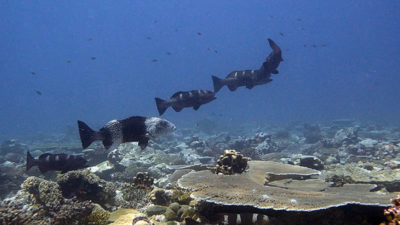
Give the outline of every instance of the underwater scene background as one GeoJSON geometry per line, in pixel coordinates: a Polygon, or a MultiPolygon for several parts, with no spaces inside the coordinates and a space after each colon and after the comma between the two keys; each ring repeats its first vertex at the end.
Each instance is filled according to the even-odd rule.
{"type": "Polygon", "coordinates": [[[400,121],[400,1],[287,1],[92,1],[0,1],[0,154],[0,224],[298,224],[397,224],[400,220],[400,121]],[[250,87],[243,84],[234,91],[224,87],[217,92],[211,75],[223,79],[235,71],[258,71],[271,65],[271,58],[279,54],[268,39],[272,40],[280,49],[283,61],[263,77],[273,81],[250,87]],[[209,90],[215,97],[200,104],[198,99],[183,100],[183,96],[201,98],[205,93],[196,90],[209,90]],[[172,101],[164,114],[159,111],[155,98],[172,101]],[[190,104],[180,111],[172,104],[190,104]]]}

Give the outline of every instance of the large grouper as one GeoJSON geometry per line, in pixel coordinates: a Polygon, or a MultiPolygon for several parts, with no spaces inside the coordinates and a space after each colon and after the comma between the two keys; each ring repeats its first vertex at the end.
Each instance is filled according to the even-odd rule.
{"type": "Polygon", "coordinates": [[[235,91],[239,87],[244,86],[249,89],[252,89],[254,86],[268,83],[272,81],[271,74],[278,74],[279,72],[277,69],[281,61],[283,61],[282,57],[282,53],[280,48],[272,39],[268,39],[269,44],[272,50],[272,52],[267,56],[266,60],[258,70],[247,70],[233,71],[227,75],[225,79],[219,78],[213,75],[212,77],[214,88],[215,93],[219,91],[222,87],[226,85],[230,91],[235,91]]]}
{"type": "Polygon", "coordinates": [[[155,99],[157,108],[160,116],[167,110],[167,108],[171,106],[176,112],[180,112],[184,108],[193,107],[194,110],[198,110],[201,105],[206,104],[216,99],[214,92],[207,90],[193,90],[189,91],[179,91],[175,93],[171,96],[169,100],[164,100],[156,97],[155,99]]]}
{"type": "Polygon", "coordinates": [[[121,120],[112,120],[103,126],[99,131],[95,131],[83,122],[78,120],[79,133],[83,149],[87,148],[93,141],[100,140],[103,142],[104,147],[108,150],[115,149],[119,144],[127,142],[138,142],[138,144],[143,150],[148,144],[148,140],[172,133],[176,128],[174,124],[164,119],[156,117],[150,117],[134,116],[121,120]]]}

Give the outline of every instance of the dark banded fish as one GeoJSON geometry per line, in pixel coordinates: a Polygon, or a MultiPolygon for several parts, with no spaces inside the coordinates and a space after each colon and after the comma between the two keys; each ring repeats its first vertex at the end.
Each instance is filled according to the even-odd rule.
{"type": "Polygon", "coordinates": [[[177,92],[171,96],[169,100],[164,100],[159,98],[155,98],[156,103],[158,111],[160,116],[165,112],[167,108],[171,106],[176,112],[180,112],[183,108],[189,107],[193,107],[194,110],[198,110],[201,105],[204,104],[208,103],[216,99],[215,94],[214,92],[206,90],[194,90],[190,91],[181,91],[177,92]]]}
{"type": "Polygon", "coordinates": [[[27,172],[32,166],[38,166],[39,170],[43,173],[50,171],[60,171],[63,173],[73,170],[85,168],[87,167],[87,160],[82,157],[78,155],[58,154],[53,154],[47,153],[40,155],[38,159],[34,159],[28,151],[27,153],[27,161],[26,168],[27,172]]]}
{"type": "Polygon", "coordinates": [[[270,79],[271,74],[278,74],[279,72],[277,69],[281,61],[283,61],[281,54],[281,50],[279,46],[275,42],[268,38],[269,44],[273,51],[269,54],[266,60],[258,70],[248,70],[234,71],[228,74],[224,80],[213,75],[212,77],[214,88],[214,92],[218,92],[222,87],[226,85],[230,91],[235,91],[239,87],[244,86],[249,89],[251,89],[255,86],[265,84],[272,81],[271,77],[270,79]]]}
{"type": "Polygon", "coordinates": [[[160,136],[170,134],[176,129],[175,125],[168,121],[157,117],[148,117],[135,116],[120,120],[113,120],[104,125],[99,131],[95,131],[83,122],[78,120],[79,133],[83,149],[87,148],[93,141],[100,140],[102,141],[105,148],[109,150],[116,148],[119,144],[127,142],[138,142],[139,146],[143,149],[147,146],[149,140],[160,136]]]}

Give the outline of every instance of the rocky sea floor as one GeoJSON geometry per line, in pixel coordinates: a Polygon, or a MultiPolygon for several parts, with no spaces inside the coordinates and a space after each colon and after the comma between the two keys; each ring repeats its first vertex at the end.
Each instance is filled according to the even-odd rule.
{"type": "Polygon", "coordinates": [[[77,134],[44,135],[30,140],[4,140],[0,146],[0,224],[194,224],[269,224],[273,225],[294,224],[393,224],[400,216],[400,210],[384,214],[384,210],[391,206],[397,209],[391,202],[400,191],[400,127],[347,120],[338,120],[324,123],[293,123],[283,126],[245,126],[222,130],[210,121],[203,121],[194,128],[179,129],[172,135],[152,141],[144,151],[134,143],[123,144],[107,153],[99,142],[82,151],[77,134]],[[82,154],[89,162],[90,168],[65,173],[49,172],[43,174],[35,167],[26,172],[26,154],[28,150],[35,158],[44,153],[82,154]],[[217,163],[222,170],[232,170],[243,157],[247,163],[246,171],[240,174],[215,174],[217,163]],[[228,148],[237,152],[229,155],[228,148]]]}

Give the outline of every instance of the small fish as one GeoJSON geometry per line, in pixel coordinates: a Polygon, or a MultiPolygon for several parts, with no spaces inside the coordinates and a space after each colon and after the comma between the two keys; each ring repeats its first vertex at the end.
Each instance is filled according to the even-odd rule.
{"type": "Polygon", "coordinates": [[[303,20],[300,18],[295,19],[300,22],[301,21],[303,20]]]}
{"type": "Polygon", "coordinates": [[[218,51],[216,50],[213,51],[216,53],[218,53],[218,51]]]}
{"type": "Polygon", "coordinates": [[[38,90],[35,90],[35,93],[38,95],[42,95],[42,92],[38,90]]]}
{"type": "Polygon", "coordinates": [[[96,57],[91,57],[91,60],[96,60],[96,57]]]}
{"type": "Polygon", "coordinates": [[[278,33],[282,36],[284,36],[284,33],[280,32],[278,33]]]}
{"type": "Polygon", "coordinates": [[[154,24],[158,23],[158,20],[154,20],[153,22],[154,24]]]}
{"type": "Polygon", "coordinates": [[[222,87],[226,85],[230,91],[235,91],[238,87],[243,86],[251,90],[255,86],[265,84],[273,80],[269,78],[271,74],[278,74],[279,72],[277,69],[281,61],[283,61],[280,48],[272,39],[268,39],[269,44],[273,51],[267,56],[266,60],[258,70],[250,70],[234,71],[228,74],[224,80],[213,75],[212,77],[214,89],[215,93],[219,91],[222,87]]]}
{"type": "Polygon", "coordinates": [[[88,38],[88,41],[92,41],[94,39],[92,38],[88,38]]]}
{"type": "Polygon", "coordinates": [[[307,47],[307,45],[305,44],[302,46],[307,47]]]}
{"type": "Polygon", "coordinates": [[[171,106],[176,112],[180,112],[183,108],[189,107],[193,107],[194,110],[198,110],[201,105],[204,104],[208,103],[216,99],[215,94],[214,92],[206,90],[193,90],[191,91],[181,91],[177,92],[171,96],[169,100],[164,100],[159,98],[155,98],[157,108],[160,116],[167,110],[167,108],[171,106]]]}
{"type": "Polygon", "coordinates": [[[33,75],[36,75],[36,72],[31,71],[30,73],[33,75]]]}
{"type": "Polygon", "coordinates": [[[208,47],[207,50],[210,51],[212,49],[208,47]]]}
{"type": "Polygon", "coordinates": [[[170,52],[166,52],[167,55],[172,55],[172,53],[170,52]]]}
{"type": "Polygon", "coordinates": [[[197,32],[197,35],[201,36],[203,34],[201,32],[197,32]]]}
{"type": "Polygon", "coordinates": [[[327,47],[327,44],[322,44],[321,47],[327,47]]]}
{"type": "Polygon", "coordinates": [[[315,48],[318,46],[316,44],[312,44],[312,47],[315,48]]]}
{"type": "Polygon", "coordinates": [[[38,166],[39,170],[43,173],[50,171],[60,171],[63,173],[73,170],[85,168],[87,167],[87,160],[82,157],[77,155],[57,154],[53,154],[47,153],[40,155],[38,159],[34,159],[28,151],[27,153],[27,161],[26,168],[27,172],[32,166],[38,166]]]}
{"type": "Polygon", "coordinates": [[[147,40],[151,40],[153,39],[149,36],[147,36],[146,38],[147,40]]]}
{"type": "Polygon", "coordinates": [[[66,63],[71,63],[71,60],[66,60],[66,63]]]}
{"type": "Polygon", "coordinates": [[[113,120],[104,125],[99,131],[92,130],[88,125],[83,122],[78,120],[78,125],[81,142],[84,149],[88,147],[93,141],[100,140],[103,142],[104,147],[108,150],[115,149],[120,144],[128,142],[138,142],[138,144],[143,150],[148,144],[148,140],[172,133],[176,129],[175,125],[168,121],[157,117],[148,117],[134,116],[121,120],[113,120]]]}
{"type": "Polygon", "coordinates": [[[158,59],[152,59],[152,62],[158,62],[158,59]]]}

